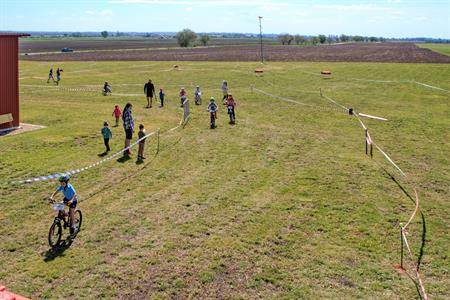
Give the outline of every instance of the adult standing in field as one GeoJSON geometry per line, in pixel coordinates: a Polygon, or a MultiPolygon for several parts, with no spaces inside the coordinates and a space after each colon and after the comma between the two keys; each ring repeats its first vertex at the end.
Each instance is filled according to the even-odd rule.
{"type": "Polygon", "coordinates": [[[57,78],[56,83],[58,86],[61,79],[61,73],[63,70],[59,68],[57,68],[56,72],[57,78]]]}
{"type": "MultiPolygon", "coordinates": [[[[125,132],[125,145],[124,149],[128,148],[130,145],[131,141],[133,137],[134,129],[134,122],[131,109],[132,109],[132,105],[131,103],[127,103],[123,111],[122,115],[123,125],[125,132]]],[[[132,154],[131,153],[130,149],[126,149],[128,150],[124,150],[124,156],[128,156],[132,154]]]]}
{"type": "Polygon", "coordinates": [[[144,93],[146,94],[147,100],[147,108],[151,108],[152,106],[152,100],[155,93],[155,89],[151,79],[149,79],[149,80],[144,86],[144,93]]]}
{"type": "Polygon", "coordinates": [[[55,81],[53,74],[53,69],[52,67],[49,71],[49,73],[47,82],[48,84],[51,78],[54,83],[55,81]]]}

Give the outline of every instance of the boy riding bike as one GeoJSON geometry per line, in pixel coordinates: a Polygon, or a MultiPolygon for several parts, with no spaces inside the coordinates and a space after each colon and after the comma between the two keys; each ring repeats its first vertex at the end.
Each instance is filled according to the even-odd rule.
{"type": "Polygon", "coordinates": [[[57,179],[60,183],[60,185],[56,190],[50,197],[49,199],[50,201],[54,201],[54,196],[59,192],[63,192],[64,196],[63,202],[69,206],[70,226],[70,233],[73,234],[77,232],[78,230],[74,224],[74,219],[75,221],[74,215],[77,204],[76,189],[75,191],[74,187],[69,183],[70,177],[66,175],[65,176],[61,176],[57,179]]]}
{"type": "Polygon", "coordinates": [[[213,129],[217,127],[215,123],[215,121],[217,118],[217,113],[218,107],[213,96],[210,98],[210,102],[207,109],[210,113],[210,128],[213,129]]]}

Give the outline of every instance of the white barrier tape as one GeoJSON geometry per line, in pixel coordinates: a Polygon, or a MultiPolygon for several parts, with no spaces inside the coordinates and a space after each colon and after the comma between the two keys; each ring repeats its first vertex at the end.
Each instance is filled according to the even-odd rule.
{"type": "Polygon", "coordinates": [[[326,99],[330,101],[344,109],[344,110],[349,111],[349,108],[345,107],[345,106],[340,104],[334,100],[329,97],[325,95],[323,95],[326,99]]]}
{"type": "Polygon", "coordinates": [[[383,155],[401,174],[405,177],[407,178],[407,176],[397,164],[381,149],[377,144],[372,141],[372,143],[383,155]]]}
{"type": "MultiPolygon", "coordinates": [[[[414,270],[417,278],[419,282],[419,285],[421,289],[424,300],[428,300],[428,297],[426,292],[425,287],[423,283],[419,272],[418,266],[415,262],[414,264],[415,266],[414,270]]],[[[412,261],[414,261],[414,256],[411,250],[405,233],[404,228],[401,228],[402,237],[403,239],[409,254],[412,261]]]]}
{"type": "MultiPolygon", "coordinates": [[[[61,176],[77,174],[95,167],[116,157],[126,151],[137,145],[141,141],[159,132],[158,131],[154,131],[137,140],[129,146],[113,154],[108,157],[82,168],[79,168],[64,172],[47,175],[43,176],[39,176],[23,180],[12,181],[11,184],[19,184],[30,183],[49,180],[51,179],[55,179],[61,176]]],[[[187,116],[184,113],[178,125],[162,133],[160,133],[161,135],[172,132],[181,127],[185,125],[189,119],[190,115],[189,113],[187,116]]],[[[182,104],[184,105],[189,102],[187,100],[182,104]]]]}
{"type": "Polygon", "coordinates": [[[317,105],[310,104],[298,101],[283,97],[274,95],[254,87],[252,89],[257,92],[282,101],[293,103],[309,107],[317,109],[320,109],[330,111],[335,111],[342,112],[341,110],[337,110],[330,107],[326,107],[317,105]]]}
{"type": "Polygon", "coordinates": [[[116,157],[121,154],[125,151],[132,148],[144,139],[153,135],[157,132],[155,131],[154,131],[139,139],[128,147],[125,148],[113,154],[108,157],[96,162],[82,168],[72,170],[68,171],[44,176],[40,176],[33,178],[22,180],[13,181],[12,184],[19,184],[36,182],[40,181],[44,181],[57,178],[60,176],[77,174],[97,166],[116,157]]]}
{"type": "Polygon", "coordinates": [[[350,79],[358,81],[370,82],[381,83],[411,83],[438,90],[446,92],[450,92],[450,91],[442,88],[430,85],[412,80],[370,80],[364,79],[350,78],[350,79]]]}
{"type": "Polygon", "coordinates": [[[387,121],[387,119],[385,118],[374,116],[361,113],[358,113],[359,116],[368,118],[378,120],[387,121]]]}
{"type": "Polygon", "coordinates": [[[423,83],[415,81],[410,81],[412,82],[419,85],[424,86],[429,88],[438,90],[448,92],[450,92],[450,91],[439,87],[437,87],[423,83]]]}

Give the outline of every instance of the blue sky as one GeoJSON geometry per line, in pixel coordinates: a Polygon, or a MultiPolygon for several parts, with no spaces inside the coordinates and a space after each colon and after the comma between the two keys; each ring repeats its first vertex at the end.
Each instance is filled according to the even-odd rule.
{"type": "Polygon", "coordinates": [[[450,0],[417,0],[335,1],[319,0],[315,1],[273,0],[123,0],[61,0],[57,1],[43,0],[0,0],[0,30],[41,31],[136,31],[141,32],[164,31],[178,31],[184,28],[189,28],[197,32],[259,32],[258,16],[263,16],[263,32],[268,33],[279,33],[288,32],[294,34],[316,35],[321,34],[342,34],[393,37],[416,37],[420,36],[440,38],[450,38],[450,0]]]}

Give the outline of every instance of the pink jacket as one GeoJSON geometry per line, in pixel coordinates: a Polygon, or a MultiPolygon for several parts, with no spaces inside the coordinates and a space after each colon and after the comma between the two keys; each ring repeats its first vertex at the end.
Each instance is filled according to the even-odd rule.
{"type": "Polygon", "coordinates": [[[121,112],[120,108],[115,108],[114,112],[113,110],[113,115],[117,118],[121,116],[121,112]]]}

